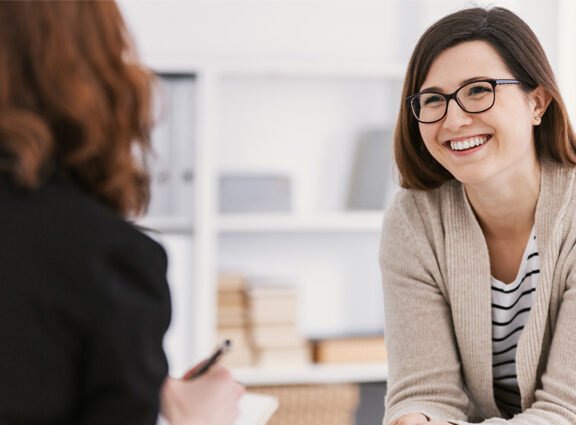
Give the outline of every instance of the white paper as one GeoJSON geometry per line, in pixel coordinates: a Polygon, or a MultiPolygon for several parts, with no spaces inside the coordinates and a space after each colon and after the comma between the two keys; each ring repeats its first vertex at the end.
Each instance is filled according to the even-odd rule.
{"type": "MultiPolygon", "coordinates": [[[[239,402],[240,412],[239,416],[234,423],[234,425],[265,425],[277,409],[279,404],[277,398],[272,396],[248,392],[242,396],[239,402]]],[[[158,419],[157,425],[171,425],[161,414],[158,419]]]]}
{"type": "Polygon", "coordinates": [[[239,402],[240,414],[234,424],[235,425],[265,425],[277,409],[279,404],[278,399],[272,396],[257,393],[247,392],[242,397],[239,402]]]}

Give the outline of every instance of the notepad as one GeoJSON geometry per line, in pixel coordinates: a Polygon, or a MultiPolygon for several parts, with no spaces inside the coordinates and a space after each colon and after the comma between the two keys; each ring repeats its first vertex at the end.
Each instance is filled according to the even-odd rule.
{"type": "MultiPolygon", "coordinates": [[[[279,404],[277,398],[267,395],[249,392],[248,392],[243,395],[239,401],[240,414],[234,423],[234,425],[265,425],[277,409],[279,404]]],[[[168,421],[162,416],[159,416],[158,421],[156,425],[170,425],[168,421]]]]}
{"type": "Polygon", "coordinates": [[[239,401],[240,415],[234,423],[234,425],[265,425],[277,409],[279,404],[278,399],[272,396],[250,392],[246,392],[239,401]]]}

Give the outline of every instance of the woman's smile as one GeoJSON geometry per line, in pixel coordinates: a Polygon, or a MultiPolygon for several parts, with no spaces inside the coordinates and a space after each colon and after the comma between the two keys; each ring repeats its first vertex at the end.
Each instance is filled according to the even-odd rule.
{"type": "Polygon", "coordinates": [[[453,154],[458,156],[471,154],[480,150],[490,139],[491,141],[492,136],[488,134],[481,135],[469,136],[451,139],[447,141],[443,144],[453,154]]]}

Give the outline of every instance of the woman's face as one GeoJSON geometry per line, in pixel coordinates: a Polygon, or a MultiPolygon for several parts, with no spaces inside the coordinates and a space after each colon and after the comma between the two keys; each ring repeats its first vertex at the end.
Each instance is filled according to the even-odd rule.
{"type": "MultiPolygon", "coordinates": [[[[502,183],[509,175],[523,175],[522,170],[532,173],[537,163],[532,129],[543,112],[539,104],[538,89],[528,94],[517,84],[495,86],[495,103],[489,110],[475,114],[468,113],[462,110],[453,99],[449,103],[447,112],[443,120],[430,124],[419,124],[420,133],[429,152],[441,164],[458,180],[465,184],[477,185],[485,182],[502,183]],[[464,148],[467,142],[475,147],[464,148]]],[[[452,93],[467,82],[477,79],[515,79],[497,52],[491,45],[483,41],[471,41],[459,44],[444,51],[435,59],[423,84],[419,91],[431,90],[446,94],[452,93]]]]}

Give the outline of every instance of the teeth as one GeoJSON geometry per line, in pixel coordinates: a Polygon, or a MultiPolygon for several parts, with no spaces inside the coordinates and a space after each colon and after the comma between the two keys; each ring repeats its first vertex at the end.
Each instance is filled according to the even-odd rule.
{"type": "Polygon", "coordinates": [[[458,142],[452,141],[450,142],[450,146],[452,150],[458,150],[458,151],[471,148],[482,145],[487,139],[487,137],[473,137],[462,141],[456,141],[458,142]]]}

